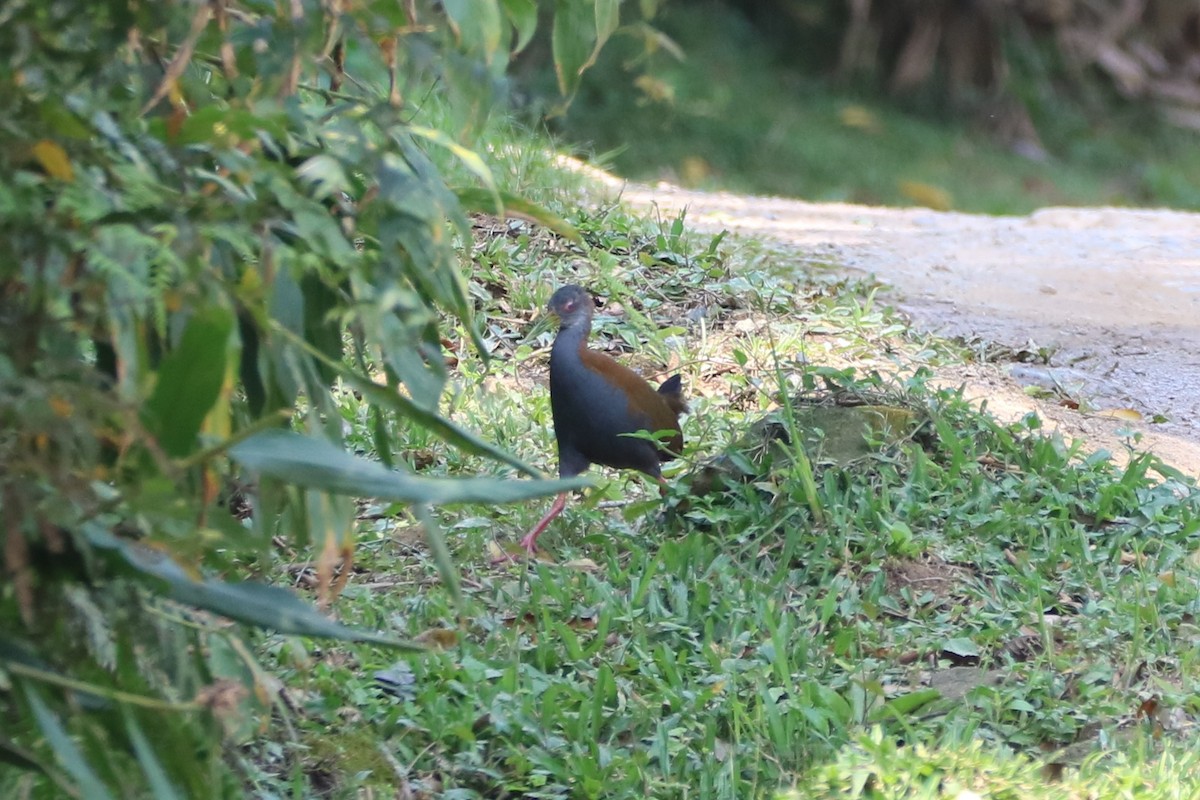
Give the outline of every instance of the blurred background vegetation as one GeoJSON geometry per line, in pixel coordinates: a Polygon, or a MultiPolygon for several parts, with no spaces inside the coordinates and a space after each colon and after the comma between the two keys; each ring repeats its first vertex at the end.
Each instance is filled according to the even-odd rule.
{"type": "MultiPolygon", "coordinates": [[[[636,23],[619,32],[602,62],[584,78],[578,98],[567,114],[550,122],[564,138],[631,179],[668,181],[691,187],[876,204],[918,205],[995,213],[1023,213],[1047,204],[1200,207],[1200,5],[1190,0],[977,0],[745,0],[741,1],[667,3],[651,28],[636,23]]],[[[539,66],[544,48],[533,47],[522,59],[524,96],[542,113],[545,81],[539,66]]]]}

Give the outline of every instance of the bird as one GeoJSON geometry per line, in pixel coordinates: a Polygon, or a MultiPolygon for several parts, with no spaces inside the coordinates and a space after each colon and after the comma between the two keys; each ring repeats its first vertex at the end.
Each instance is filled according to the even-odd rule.
{"type": "MultiPolygon", "coordinates": [[[[559,319],[559,328],[550,355],[550,396],[555,438],[557,442],[560,479],[577,476],[594,464],[616,468],[636,470],[658,481],[662,492],[666,491],[660,465],[681,455],[684,438],[678,417],[688,411],[680,374],[666,379],[656,390],[641,376],[608,356],[587,348],[595,307],[593,298],[582,286],[571,284],[559,288],[551,297],[546,308],[559,319]],[[627,435],[641,431],[670,433],[654,441],[627,435]]],[[[520,542],[531,556],[535,551],[537,539],[554,518],[564,510],[567,494],[560,493],[547,513],[520,542]]]]}

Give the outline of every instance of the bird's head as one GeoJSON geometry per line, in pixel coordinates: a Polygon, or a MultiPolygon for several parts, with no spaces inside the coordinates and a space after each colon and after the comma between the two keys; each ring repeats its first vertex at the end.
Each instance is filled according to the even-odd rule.
{"type": "Polygon", "coordinates": [[[549,311],[559,317],[561,327],[566,328],[590,321],[594,313],[595,307],[592,297],[585,289],[580,286],[574,284],[561,287],[556,291],[549,301],[547,307],[549,311]]]}

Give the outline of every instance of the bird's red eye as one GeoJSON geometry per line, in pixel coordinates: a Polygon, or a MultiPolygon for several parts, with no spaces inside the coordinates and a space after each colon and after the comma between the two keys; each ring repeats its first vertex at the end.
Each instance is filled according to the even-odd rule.
{"type": "Polygon", "coordinates": [[[563,305],[563,310],[568,313],[574,310],[576,303],[573,301],[569,301],[563,305]]]}

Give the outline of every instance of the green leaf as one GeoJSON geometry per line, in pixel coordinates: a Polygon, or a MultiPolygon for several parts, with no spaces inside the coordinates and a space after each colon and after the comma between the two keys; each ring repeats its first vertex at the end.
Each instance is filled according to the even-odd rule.
{"type": "Polygon", "coordinates": [[[152,579],[151,586],[175,601],[221,615],[236,621],[286,634],[364,642],[408,650],[421,650],[419,645],[372,632],[351,628],[329,619],[288,589],[252,582],[226,583],[213,580],[197,580],[166,554],[114,536],[102,527],[93,524],[84,529],[89,541],[96,549],[116,554],[139,574],[152,579]]]}
{"type": "Polygon", "coordinates": [[[871,722],[879,722],[907,716],[941,697],[941,691],[931,688],[926,688],[901,695],[889,700],[871,715],[871,722]]]}
{"type": "Polygon", "coordinates": [[[38,106],[38,111],[41,119],[56,136],[79,140],[87,140],[93,133],[86,124],[57,97],[47,97],[38,106]]]}
{"type": "MultiPolygon", "coordinates": [[[[305,274],[299,283],[303,301],[302,311],[304,337],[329,359],[340,359],[343,352],[342,326],[335,314],[339,307],[339,299],[337,293],[323,282],[318,275],[310,272],[305,274]]],[[[318,364],[318,371],[323,381],[328,385],[332,384],[335,378],[334,371],[323,364],[318,364]]]]}
{"type": "Polygon", "coordinates": [[[619,18],[620,0],[595,0],[595,7],[594,11],[596,40],[591,53],[587,61],[581,70],[586,69],[595,63],[600,51],[611,35],[617,28],[619,24],[619,18]]]}
{"type": "Polygon", "coordinates": [[[538,19],[537,3],[532,0],[502,0],[503,9],[517,33],[517,41],[513,44],[512,55],[516,55],[525,49],[531,40],[536,30],[538,19]]]}
{"type": "Polygon", "coordinates": [[[587,485],[584,480],[510,480],[495,478],[426,478],[388,469],[375,462],[355,457],[329,441],[284,430],[266,430],[247,439],[230,448],[230,456],[249,470],[296,485],[341,494],[417,504],[485,503],[490,504],[520,501],[548,496],[587,485]]]}
{"type": "Polygon", "coordinates": [[[46,772],[45,768],[31,753],[17,745],[7,738],[0,738],[0,761],[24,770],[31,771],[46,772]]]}
{"type": "Polygon", "coordinates": [[[379,385],[348,367],[339,360],[330,359],[303,340],[284,328],[276,327],[276,331],[284,334],[314,357],[334,369],[343,380],[361,394],[370,404],[394,411],[413,420],[444,440],[468,452],[500,461],[531,477],[540,478],[541,474],[511,454],[460,428],[434,411],[423,407],[409,398],[387,387],[379,385]]]}
{"type": "Polygon", "coordinates": [[[557,0],[552,31],[552,50],[560,94],[567,98],[572,97],[578,87],[582,71],[586,68],[596,38],[595,11],[592,4],[578,0],[557,0]]]}
{"type": "Polygon", "coordinates": [[[430,511],[430,507],[425,504],[417,504],[412,507],[413,515],[421,524],[440,577],[444,586],[448,588],[456,604],[461,610],[462,598],[458,573],[445,541],[444,533],[438,520],[430,511]]]}
{"type": "Polygon", "coordinates": [[[175,785],[171,782],[137,721],[133,710],[127,706],[122,706],[123,717],[126,731],[134,750],[135,755],[155,799],[156,800],[171,800],[182,797],[175,785]]]}
{"type": "Polygon", "coordinates": [[[305,160],[296,170],[297,176],[306,183],[315,198],[321,200],[338,192],[350,191],[350,181],[340,161],[329,154],[319,154],[305,160]]]}
{"type": "Polygon", "coordinates": [[[409,125],[408,130],[413,134],[447,149],[453,154],[473,173],[480,178],[499,206],[501,201],[497,185],[490,169],[479,155],[473,151],[461,145],[444,132],[434,129],[416,125],[409,125]]]}
{"type": "Polygon", "coordinates": [[[257,113],[243,109],[233,108],[226,104],[212,104],[191,111],[183,121],[173,143],[180,145],[202,143],[228,143],[230,135],[244,141],[253,140],[265,133],[276,139],[285,138],[289,129],[283,115],[257,113]]]}
{"type": "Polygon", "coordinates": [[[981,654],[978,646],[971,640],[967,638],[954,638],[943,643],[942,647],[942,651],[961,658],[968,658],[977,657],[981,654]]]}
{"type": "MultiPolygon", "coordinates": [[[[42,672],[53,674],[58,674],[57,670],[49,663],[40,657],[31,647],[20,641],[0,635],[0,662],[6,661],[42,672]]],[[[104,698],[82,690],[69,692],[68,697],[71,703],[89,711],[109,708],[109,702],[104,698]]]]}
{"type": "Polygon", "coordinates": [[[445,11],[452,30],[466,51],[479,53],[487,65],[492,65],[499,50],[502,31],[502,23],[499,6],[495,0],[442,0],[442,6],[445,11]]]}
{"type": "Polygon", "coordinates": [[[43,734],[53,750],[58,761],[77,783],[84,800],[112,800],[112,796],[105,788],[57,717],[41,698],[39,690],[26,682],[23,686],[24,694],[43,734]]]}
{"type": "MultiPolygon", "coordinates": [[[[440,353],[429,353],[427,358],[422,357],[422,352],[415,343],[408,346],[394,346],[387,349],[384,354],[387,362],[407,388],[413,401],[431,412],[436,413],[445,378],[444,362],[440,353]]],[[[380,322],[385,336],[398,337],[401,333],[399,321],[393,317],[380,322]]]]}
{"type": "Polygon", "coordinates": [[[164,450],[173,457],[181,457],[190,453],[196,444],[196,438],[205,417],[216,402],[225,378],[230,335],[234,322],[233,313],[221,307],[210,306],[199,311],[189,319],[179,345],[161,362],[154,391],[145,405],[145,422],[164,450]]]}
{"type": "Polygon", "coordinates": [[[583,240],[577,229],[567,221],[539,205],[514,194],[503,191],[497,192],[502,205],[497,205],[493,194],[477,188],[465,187],[454,190],[463,209],[481,211],[507,217],[525,219],[545,226],[559,235],[582,245],[583,240]]]}

